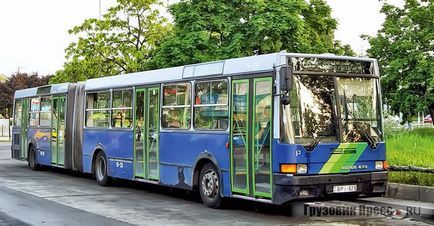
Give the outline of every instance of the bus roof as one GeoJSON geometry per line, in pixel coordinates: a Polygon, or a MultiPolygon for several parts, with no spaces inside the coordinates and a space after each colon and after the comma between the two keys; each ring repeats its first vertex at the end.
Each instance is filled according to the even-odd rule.
{"type": "Polygon", "coordinates": [[[56,94],[67,93],[68,89],[70,83],[62,83],[60,84],[55,84],[46,86],[36,87],[19,90],[16,91],[14,95],[14,99],[16,99],[30,97],[41,95],[56,94]]]}
{"type": "MultiPolygon", "coordinates": [[[[223,60],[169,68],[146,71],[113,76],[90,79],[84,82],[86,91],[109,89],[157,83],[179,81],[183,79],[218,77],[233,75],[243,75],[251,73],[264,73],[273,71],[275,66],[276,67],[286,64],[286,57],[311,58],[316,58],[340,60],[347,60],[373,62],[377,61],[371,58],[359,57],[337,56],[333,54],[316,54],[288,53],[285,51],[280,51],[282,52],[223,60]]],[[[30,88],[16,91],[14,98],[19,98],[30,97],[40,95],[38,91],[45,88],[48,94],[66,93],[70,82],[48,86],[30,88]]]]}
{"type": "Polygon", "coordinates": [[[273,71],[274,67],[283,63],[280,58],[285,52],[281,52],[279,53],[275,53],[239,58],[189,65],[162,69],[140,72],[107,77],[92,79],[86,81],[85,90],[96,90],[121,87],[167,82],[179,81],[183,79],[191,79],[205,77],[218,77],[239,74],[260,73],[273,71]]]}

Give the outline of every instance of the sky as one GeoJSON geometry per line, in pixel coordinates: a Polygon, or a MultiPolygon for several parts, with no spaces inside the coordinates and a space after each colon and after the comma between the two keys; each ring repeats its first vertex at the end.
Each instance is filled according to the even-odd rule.
{"type": "MultiPolygon", "coordinates": [[[[102,13],[115,4],[116,0],[36,0],[0,0],[0,73],[9,76],[18,71],[30,73],[36,72],[42,75],[52,74],[57,70],[61,69],[65,60],[65,54],[64,49],[76,38],[68,34],[68,29],[80,24],[87,18],[98,18],[100,9],[102,13]]],[[[339,23],[335,36],[337,40],[341,40],[345,44],[350,44],[357,53],[363,54],[370,45],[360,38],[360,34],[375,35],[384,20],[384,16],[379,12],[382,3],[377,0],[326,0],[333,10],[332,15],[339,23]]],[[[388,0],[394,4],[400,4],[403,0],[388,0]]]]}

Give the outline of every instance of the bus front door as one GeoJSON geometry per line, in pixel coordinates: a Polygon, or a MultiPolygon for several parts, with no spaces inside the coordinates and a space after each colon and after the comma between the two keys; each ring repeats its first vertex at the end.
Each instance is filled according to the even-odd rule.
{"type": "Polygon", "coordinates": [[[52,120],[51,143],[51,163],[54,165],[64,165],[64,161],[65,141],[64,136],[65,138],[65,128],[66,100],[66,96],[55,96],[52,100],[52,120]]]}
{"type": "Polygon", "coordinates": [[[233,193],[253,197],[271,198],[272,184],[271,146],[272,124],[272,77],[250,78],[249,79],[233,80],[232,85],[232,93],[231,102],[232,106],[231,117],[231,130],[230,134],[231,138],[231,188],[233,193]]]}
{"type": "Polygon", "coordinates": [[[159,87],[153,87],[149,88],[136,89],[136,105],[134,137],[135,137],[135,151],[134,155],[135,169],[135,177],[159,181],[159,119],[160,115],[159,108],[160,110],[159,95],[159,87]]]}

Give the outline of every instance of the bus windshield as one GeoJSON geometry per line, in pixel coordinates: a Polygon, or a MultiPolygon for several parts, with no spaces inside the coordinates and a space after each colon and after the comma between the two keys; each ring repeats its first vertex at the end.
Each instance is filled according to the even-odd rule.
{"type": "Polygon", "coordinates": [[[344,143],[359,142],[376,142],[380,141],[381,132],[379,126],[381,122],[380,114],[377,113],[378,102],[376,87],[377,81],[373,78],[361,78],[322,76],[299,75],[294,75],[294,80],[292,90],[290,94],[290,104],[286,106],[282,106],[283,114],[283,131],[287,141],[302,144],[308,144],[312,142],[316,139],[320,142],[325,143],[333,143],[340,142],[344,143]]]}

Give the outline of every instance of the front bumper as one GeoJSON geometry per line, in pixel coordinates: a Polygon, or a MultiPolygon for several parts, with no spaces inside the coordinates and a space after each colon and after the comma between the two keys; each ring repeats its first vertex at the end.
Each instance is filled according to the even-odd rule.
{"type": "Polygon", "coordinates": [[[358,173],[344,174],[314,175],[298,176],[276,173],[273,175],[274,179],[274,189],[273,202],[276,204],[282,204],[291,200],[313,198],[328,197],[348,195],[348,194],[355,195],[380,196],[386,193],[388,173],[387,171],[383,171],[379,172],[358,173]],[[333,193],[333,187],[337,185],[353,185],[357,184],[357,191],[349,193],[333,193]]]}

